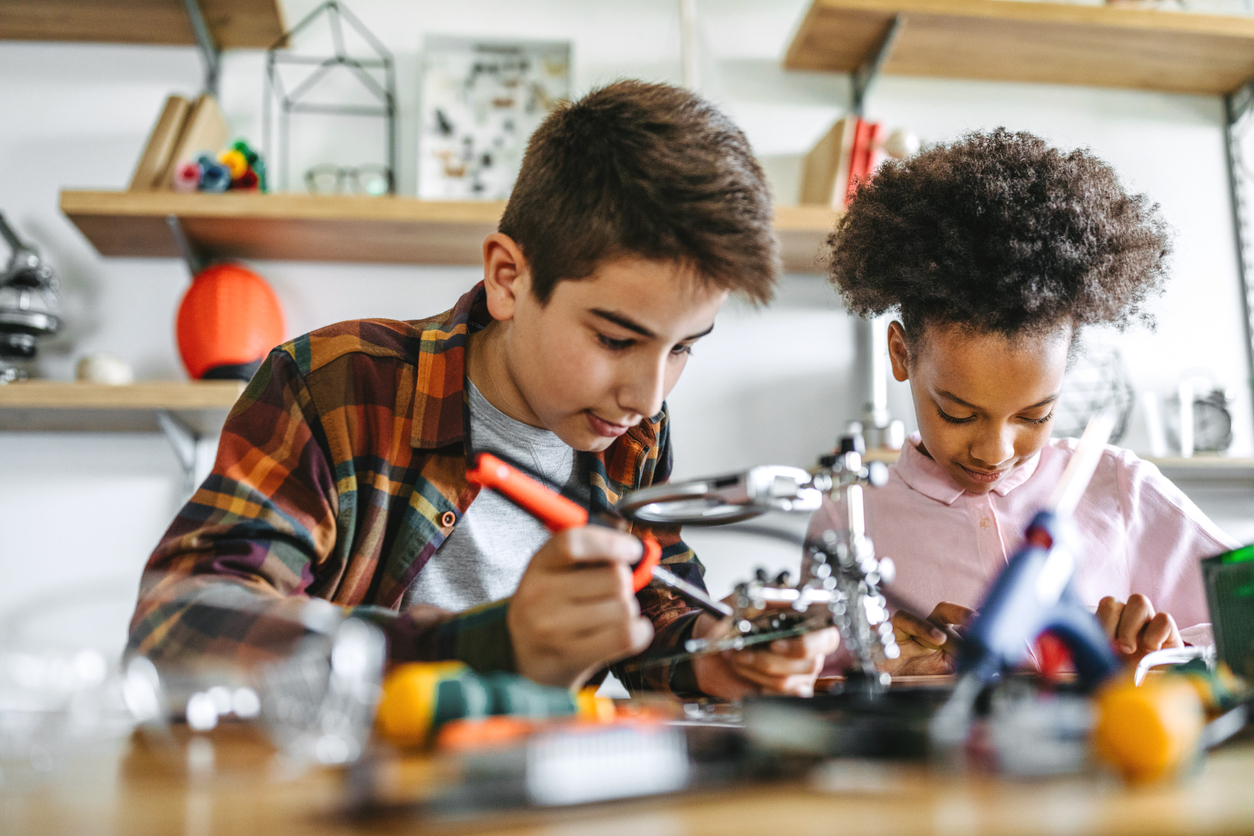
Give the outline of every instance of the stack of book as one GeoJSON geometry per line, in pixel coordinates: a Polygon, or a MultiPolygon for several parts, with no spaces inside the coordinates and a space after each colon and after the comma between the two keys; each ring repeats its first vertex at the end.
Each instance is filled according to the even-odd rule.
{"type": "Polygon", "coordinates": [[[172,190],[176,170],[181,162],[192,161],[202,152],[215,156],[230,138],[230,128],[215,98],[211,94],[203,93],[193,101],[175,94],[168,97],[140,158],[129,186],[130,191],[172,190]]]}
{"type": "Polygon", "coordinates": [[[867,121],[858,116],[850,115],[838,121],[806,156],[803,176],[801,202],[805,204],[824,204],[837,211],[844,211],[860,184],[868,180],[884,159],[883,143],[884,133],[882,124],[867,121]]]}

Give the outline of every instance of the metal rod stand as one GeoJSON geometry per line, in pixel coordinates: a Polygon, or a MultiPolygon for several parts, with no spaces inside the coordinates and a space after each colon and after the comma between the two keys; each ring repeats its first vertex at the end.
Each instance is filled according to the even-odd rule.
{"type": "Polygon", "coordinates": [[[1249,130],[1254,103],[1254,79],[1250,79],[1235,91],[1224,97],[1226,121],[1225,130],[1225,142],[1237,256],[1238,274],[1242,304],[1246,356],[1250,377],[1246,384],[1254,397],[1254,286],[1251,281],[1254,270],[1254,263],[1251,259],[1249,235],[1251,217],[1247,197],[1246,179],[1249,175],[1249,168],[1242,155],[1240,140],[1249,130]]]}

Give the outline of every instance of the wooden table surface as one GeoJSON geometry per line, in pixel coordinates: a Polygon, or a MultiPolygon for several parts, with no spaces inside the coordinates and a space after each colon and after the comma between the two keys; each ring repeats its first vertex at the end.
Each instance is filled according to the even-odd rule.
{"type": "MultiPolygon", "coordinates": [[[[0,783],[0,834],[69,834],[254,834],[427,833],[598,834],[602,836],[669,836],[673,834],[932,834],[1209,834],[1254,832],[1254,733],[1213,752],[1198,774],[1179,784],[1134,789],[1094,776],[1029,782],[936,773],[923,766],[864,761],[835,762],[815,785],[797,781],[554,811],[538,811],[453,822],[431,822],[408,816],[362,822],[343,815],[344,775],[335,769],[318,769],[286,775],[269,748],[240,728],[221,730],[195,744],[153,747],[137,737],[92,749],[37,780],[29,776],[0,783]]],[[[417,786],[437,779],[442,764],[431,758],[414,757],[392,764],[392,771],[417,786]]]]}

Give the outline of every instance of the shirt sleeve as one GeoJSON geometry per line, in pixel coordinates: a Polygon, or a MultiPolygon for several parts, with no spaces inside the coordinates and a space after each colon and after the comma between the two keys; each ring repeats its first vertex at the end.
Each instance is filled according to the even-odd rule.
{"type": "Polygon", "coordinates": [[[1181,630],[1182,639],[1191,644],[1206,644],[1212,641],[1200,561],[1236,547],[1236,542],[1219,528],[1175,485],[1153,464],[1127,454],[1119,470],[1121,493],[1124,499],[1127,524],[1130,592],[1146,594],[1157,611],[1170,613],[1181,630]]]}
{"type": "MultiPolygon", "coordinates": [[[[338,536],[335,468],[318,412],[294,360],[283,349],[276,349],[258,371],[226,420],[213,471],[178,514],[146,564],[126,649],[157,660],[185,662],[209,656],[243,665],[284,657],[308,631],[302,615],[311,598],[328,598],[352,557],[350,538],[338,536]]],[[[514,670],[515,664],[505,624],[505,601],[457,614],[436,608],[417,608],[401,614],[380,606],[342,606],[344,615],[366,618],[381,627],[388,638],[389,654],[393,661],[459,659],[480,670],[514,670]]]]}

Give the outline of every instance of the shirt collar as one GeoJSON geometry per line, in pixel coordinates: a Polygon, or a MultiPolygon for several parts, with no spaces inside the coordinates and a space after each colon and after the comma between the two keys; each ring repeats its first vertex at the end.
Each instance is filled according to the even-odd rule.
{"type": "MultiPolygon", "coordinates": [[[[909,487],[943,504],[952,505],[966,491],[954,482],[943,467],[918,449],[921,439],[919,433],[913,433],[904,445],[896,465],[896,472],[909,487]]],[[[1037,470],[1041,458],[1040,451],[1015,469],[992,488],[993,492],[1004,497],[1012,490],[1026,482],[1037,470]]]]}
{"type": "Polygon", "coordinates": [[[412,360],[417,370],[410,445],[420,449],[436,449],[465,441],[465,356],[467,335],[483,328],[491,320],[486,305],[486,293],[483,283],[479,282],[458,300],[452,309],[429,319],[412,323],[417,344],[412,360]]]}

